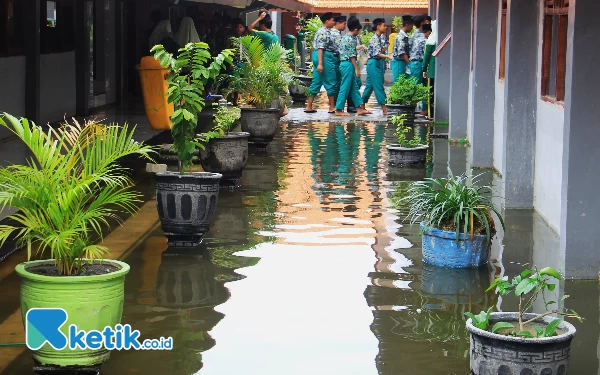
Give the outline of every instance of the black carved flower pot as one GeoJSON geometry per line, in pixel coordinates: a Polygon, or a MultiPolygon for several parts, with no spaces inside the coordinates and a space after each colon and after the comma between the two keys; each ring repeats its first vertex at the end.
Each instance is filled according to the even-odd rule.
{"type": "Polygon", "coordinates": [[[279,109],[271,108],[271,109],[241,108],[241,131],[250,133],[249,142],[261,147],[265,147],[271,142],[279,127],[279,109]]]}
{"type": "MultiPolygon", "coordinates": [[[[474,327],[470,318],[466,323],[470,336],[470,367],[472,375],[566,375],[569,363],[571,341],[576,332],[575,327],[570,323],[563,321],[558,326],[558,336],[536,339],[507,336],[496,334],[474,327]]],[[[499,321],[509,322],[518,325],[518,318],[517,313],[492,313],[490,317],[490,326],[499,321]]],[[[547,316],[538,320],[544,327],[556,318],[547,316]]],[[[524,318],[528,320],[536,316],[533,314],[525,314],[524,318]]]]}
{"type": "Polygon", "coordinates": [[[292,99],[295,104],[304,104],[307,99],[307,94],[308,88],[311,84],[312,78],[308,76],[299,75],[294,77],[299,84],[289,84],[289,92],[292,99]]]}
{"type": "Polygon", "coordinates": [[[163,231],[168,239],[169,247],[186,247],[197,246],[202,240],[203,235],[208,231],[216,209],[218,198],[220,180],[222,175],[217,173],[199,172],[181,174],[177,172],[156,173],[156,190],[157,208],[163,231]]]}
{"type": "Polygon", "coordinates": [[[395,115],[405,114],[406,116],[404,124],[405,126],[409,126],[413,125],[416,117],[415,113],[416,105],[411,105],[391,104],[387,104],[388,114],[388,119],[395,115]]]}
{"type": "Polygon", "coordinates": [[[200,162],[204,171],[222,174],[220,184],[223,186],[235,186],[241,177],[248,158],[248,138],[250,134],[246,132],[231,132],[218,138],[211,139],[205,146],[205,150],[200,150],[200,162]]]}
{"type": "Polygon", "coordinates": [[[403,147],[397,144],[387,145],[389,156],[388,163],[393,166],[403,168],[407,167],[411,168],[420,167],[424,167],[426,163],[427,150],[430,147],[426,145],[420,145],[416,147],[403,147]]]}

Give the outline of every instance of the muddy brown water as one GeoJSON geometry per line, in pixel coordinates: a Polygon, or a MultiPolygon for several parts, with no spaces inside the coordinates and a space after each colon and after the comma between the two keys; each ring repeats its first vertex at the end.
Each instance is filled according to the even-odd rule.
{"type": "MultiPolygon", "coordinates": [[[[407,181],[429,176],[444,176],[447,165],[465,160],[465,149],[450,147],[445,139],[435,141],[427,171],[400,171],[387,168],[385,143],[389,133],[384,125],[317,123],[309,124],[282,124],[282,129],[266,153],[251,152],[239,189],[221,192],[214,224],[201,247],[193,250],[168,249],[158,224],[123,260],[132,266],[126,280],[123,322],[142,332],[142,338],[174,337],[173,351],[114,351],[101,374],[226,374],[345,374],[372,375],[413,374],[420,375],[469,374],[469,344],[464,312],[477,312],[492,306],[514,307],[514,301],[498,299],[485,291],[502,266],[499,262],[477,270],[437,269],[422,262],[418,227],[401,224],[402,213],[390,208],[391,191],[406,188],[407,181]]],[[[569,306],[588,318],[573,342],[571,374],[594,374],[598,372],[598,282],[567,282],[566,289],[574,302],[569,306]]],[[[25,351],[13,360],[1,375],[28,374],[31,370],[31,356],[25,351]]],[[[506,254],[528,252],[527,245],[519,242],[504,245],[508,273],[520,270],[506,254]]],[[[0,303],[0,319],[5,319],[16,307],[14,294],[6,304],[0,303]]],[[[17,280],[11,276],[3,286],[18,288],[17,280]]],[[[141,189],[152,191],[150,184],[141,189]]]]}

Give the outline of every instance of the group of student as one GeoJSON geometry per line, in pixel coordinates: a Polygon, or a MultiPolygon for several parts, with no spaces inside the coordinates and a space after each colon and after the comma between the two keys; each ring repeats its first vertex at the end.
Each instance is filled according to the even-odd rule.
{"type": "Polygon", "coordinates": [[[343,110],[347,103],[348,112],[355,112],[359,115],[372,114],[365,106],[373,92],[385,116],[387,112],[384,84],[385,62],[391,60],[393,80],[395,82],[401,74],[408,74],[419,83],[423,83],[428,74],[429,61],[424,62],[426,46],[429,38],[434,37],[437,43],[437,35],[431,35],[435,25],[431,26],[431,18],[427,16],[404,16],[402,29],[396,36],[391,54],[388,53],[389,43],[385,35],[387,27],[383,18],[377,18],[373,20],[371,28],[373,35],[366,50],[368,60],[366,70],[367,74],[366,85],[362,95],[360,94],[361,76],[358,54],[366,48],[361,42],[359,35],[362,28],[360,21],[355,16],[347,20],[345,16],[335,16],[330,12],[321,15],[322,25],[315,34],[311,59],[313,63],[313,76],[305,113],[315,113],[313,106],[314,99],[324,85],[328,97],[330,113],[340,116],[349,115],[343,110]],[[342,37],[341,32],[347,28],[348,32],[342,37]],[[415,26],[416,28],[409,38],[409,33],[415,26]]]}
{"type": "Polygon", "coordinates": [[[174,34],[171,22],[164,13],[158,10],[152,13],[152,20],[153,24],[152,31],[149,37],[149,46],[148,51],[157,44],[162,44],[168,52],[177,55],[179,49],[192,42],[206,42],[209,46],[212,54],[217,54],[226,48],[232,48],[231,37],[239,37],[247,35],[253,35],[260,38],[266,48],[273,44],[280,44],[279,37],[271,30],[272,24],[272,18],[265,12],[261,12],[257,20],[247,27],[241,18],[232,19],[225,14],[221,15],[217,13],[212,15],[208,28],[202,14],[194,7],[186,8],[186,15],[176,21],[174,26],[177,31],[174,34]]]}

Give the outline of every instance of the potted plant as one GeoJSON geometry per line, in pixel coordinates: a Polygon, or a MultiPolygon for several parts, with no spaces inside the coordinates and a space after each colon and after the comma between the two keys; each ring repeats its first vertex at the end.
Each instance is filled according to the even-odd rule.
{"type": "Polygon", "coordinates": [[[217,107],[217,112],[214,116],[216,125],[210,132],[202,134],[198,134],[198,139],[203,143],[203,147],[200,151],[200,163],[205,171],[222,174],[221,185],[235,185],[240,178],[248,158],[248,141],[249,133],[245,132],[231,132],[229,131],[232,126],[240,117],[240,109],[236,107],[227,107],[226,105],[217,107]]]}
{"type": "Polygon", "coordinates": [[[405,197],[398,200],[397,204],[407,204],[409,209],[408,217],[412,225],[419,219],[422,233],[422,245],[423,261],[430,264],[441,267],[462,268],[478,267],[487,264],[492,237],[495,233],[495,225],[491,213],[495,213],[504,229],[504,221],[501,214],[491,200],[492,187],[480,183],[482,174],[472,177],[466,174],[455,177],[448,168],[448,178],[427,178],[423,181],[415,182],[411,184],[405,197]]]}
{"type": "Polygon", "coordinates": [[[179,50],[179,54],[176,58],[161,45],[157,45],[152,48],[153,55],[169,73],[167,80],[169,88],[167,92],[169,102],[174,104],[175,109],[171,117],[172,126],[171,133],[173,140],[172,150],[177,153],[179,161],[179,172],[162,172],[156,174],[156,191],[157,207],[163,230],[169,241],[169,246],[176,247],[197,246],[201,241],[203,236],[209,229],[216,208],[221,174],[208,172],[191,172],[192,160],[197,148],[204,148],[205,139],[198,139],[195,135],[199,112],[203,109],[205,103],[203,97],[206,81],[217,78],[226,63],[232,63],[233,50],[226,49],[214,58],[211,57],[208,44],[201,42],[188,44],[179,50]]]}
{"type": "Polygon", "coordinates": [[[237,68],[235,74],[229,77],[232,82],[230,91],[240,92],[244,97],[245,102],[255,107],[241,107],[241,127],[242,131],[250,133],[249,141],[261,147],[265,146],[271,142],[278,129],[280,113],[279,108],[274,108],[274,101],[279,101],[281,93],[287,91],[288,85],[294,82],[293,73],[287,62],[287,51],[281,45],[273,44],[266,50],[259,38],[251,36],[237,38],[236,42],[246,64],[237,68]]]}
{"type": "Polygon", "coordinates": [[[516,312],[492,312],[492,308],[476,316],[471,313],[465,313],[468,319],[466,323],[470,336],[470,363],[471,373],[476,375],[495,374],[567,374],[571,341],[576,332],[575,327],[566,321],[549,316],[553,314],[582,321],[581,317],[571,309],[564,313],[556,309],[548,310],[549,306],[565,300],[569,295],[551,300],[545,293],[555,291],[556,284],[550,283],[551,279],[562,280],[561,274],[551,267],[547,267],[539,271],[535,268],[526,270],[509,281],[507,276],[495,280],[488,290],[496,289],[496,293],[503,296],[513,292],[518,298],[520,309],[516,312]],[[528,313],[540,295],[543,299],[544,313],[528,313]]]}
{"type": "Polygon", "coordinates": [[[417,103],[421,101],[426,101],[428,98],[430,87],[417,83],[415,79],[405,75],[400,75],[395,83],[391,87],[387,98],[388,116],[399,114],[406,114],[406,125],[412,126],[414,124],[415,116],[415,111],[417,103]]]}
{"type": "MultiPolygon", "coordinates": [[[[18,119],[5,113],[0,118],[0,124],[16,135],[30,151],[31,158],[27,165],[10,165],[0,169],[0,211],[8,206],[21,210],[9,217],[15,224],[0,226],[0,246],[11,236],[26,244],[28,261],[17,265],[16,271],[21,279],[21,306],[23,323],[30,308],[61,308],[67,311],[68,319],[61,329],[66,335],[70,325],[74,323],[80,331],[102,330],[120,323],[123,309],[125,276],[129,271],[129,265],[120,261],[104,259],[111,250],[101,245],[103,232],[110,219],[120,222],[119,214],[136,212],[141,194],[130,190],[134,182],[125,174],[126,169],[117,164],[118,159],[131,155],[140,155],[149,159],[152,148],[134,141],[133,136],[134,129],[114,125],[106,126],[93,122],[68,124],[56,129],[44,130],[25,119],[18,119]],[[50,259],[30,261],[34,247],[37,255],[50,259]]],[[[43,365],[64,366],[91,366],[100,364],[109,358],[109,350],[54,349],[47,342],[33,353],[34,360],[43,365]]]]}
{"type": "Polygon", "coordinates": [[[393,115],[390,120],[392,124],[396,126],[396,130],[394,134],[398,143],[385,146],[389,153],[388,163],[393,166],[400,167],[424,167],[426,162],[427,151],[430,146],[421,144],[421,140],[417,133],[418,132],[413,132],[412,140],[407,137],[411,129],[405,125],[407,114],[402,114],[398,115],[393,115]]]}

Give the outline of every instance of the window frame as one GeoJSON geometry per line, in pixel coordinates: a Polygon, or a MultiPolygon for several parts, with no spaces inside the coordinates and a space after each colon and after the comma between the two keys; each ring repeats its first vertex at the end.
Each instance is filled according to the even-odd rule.
{"type": "Polygon", "coordinates": [[[501,0],[501,11],[500,18],[501,16],[500,27],[500,40],[499,63],[498,61],[499,67],[498,80],[503,81],[505,77],[506,67],[506,50],[507,28],[507,0],[501,0]]]}
{"type": "Polygon", "coordinates": [[[542,23],[542,43],[541,66],[541,86],[540,93],[543,100],[549,102],[563,104],[565,97],[566,73],[566,62],[567,46],[568,24],[569,0],[544,0],[543,16],[542,23]],[[552,72],[552,60],[555,53],[556,55],[556,68],[552,72]],[[551,95],[551,84],[554,84],[554,96],[551,95]],[[556,40],[554,40],[554,33],[556,27],[556,40]]]}

